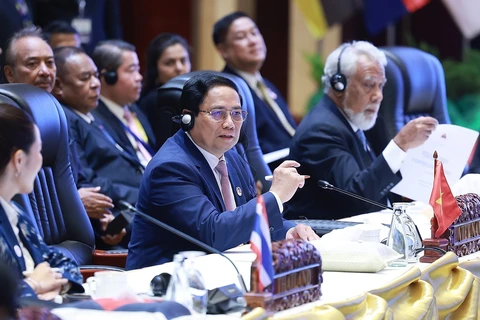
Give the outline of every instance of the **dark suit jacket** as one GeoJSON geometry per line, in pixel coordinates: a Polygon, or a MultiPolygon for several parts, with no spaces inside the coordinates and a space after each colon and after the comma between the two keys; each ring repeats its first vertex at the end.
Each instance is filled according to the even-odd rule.
{"type": "MultiPolygon", "coordinates": [[[[230,180],[233,189],[237,207],[234,211],[226,211],[221,193],[212,170],[204,157],[183,131],[178,131],[173,137],[169,138],[148,165],[140,189],[139,200],[137,204],[138,209],[157,219],[162,221],[222,251],[249,241],[255,220],[256,193],[253,178],[247,162],[233,149],[225,153],[230,180]]],[[[127,261],[127,269],[135,269],[160,264],[171,260],[174,254],[180,251],[201,249],[138,216],[134,218],[132,234],[127,261]]],[[[285,238],[286,232],[295,224],[283,220],[273,193],[267,192],[264,197],[267,208],[272,239],[277,240],[285,238]]]]}
{"type": "Polygon", "coordinates": [[[88,123],[66,106],[62,106],[67,117],[72,138],[74,140],[82,171],[85,178],[82,186],[100,186],[102,193],[110,197],[116,204],[120,200],[126,201],[132,204],[136,203],[138,196],[138,192],[143,172],[143,167],[139,161],[135,153],[130,153],[124,150],[122,152],[101,130],[99,125],[103,125],[100,119],[95,119],[96,122],[88,123]]]}
{"type": "Polygon", "coordinates": [[[382,154],[372,161],[346,119],[330,98],[325,95],[319,103],[304,119],[298,128],[292,142],[289,158],[298,161],[301,165],[298,172],[312,176],[306,182],[304,188],[298,190],[294,196],[286,205],[286,217],[291,219],[301,216],[317,219],[337,219],[371,211],[378,211],[379,208],[334,191],[321,189],[317,184],[318,180],[325,180],[337,187],[373,200],[386,204],[386,197],[391,188],[401,180],[400,174],[393,174],[382,154]]]}
{"type": "MultiPolygon", "coordinates": [[[[59,268],[64,278],[68,279],[72,284],[71,292],[83,292],[82,282],[83,278],[75,262],[56,249],[46,245],[38,233],[34,225],[25,214],[21,211],[18,217],[19,236],[23,244],[32,256],[35,266],[42,262],[47,261],[52,268],[59,268]]],[[[26,269],[25,261],[22,254],[20,258],[16,253],[16,248],[20,248],[17,239],[3,207],[0,204],[0,262],[7,265],[12,272],[16,272],[19,279],[23,279],[23,273],[26,269]]],[[[35,296],[34,291],[26,282],[22,280],[20,286],[21,296],[35,296]]]]}
{"type": "MultiPolygon", "coordinates": [[[[260,98],[252,88],[250,90],[254,101],[255,109],[255,115],[258,138],[261,149],[264,154],[290,147],[290,143],[292,139],[291,135],[287,132],[275,113],[267,103],[260,98]]],[[[270,82],[264,78],[266,86],[272,90],[277,95],[276,102],[282,110],[290,124],[295,128],[296,124],[288,109],[288,106],[278,89],[270,82]]],[[[226,65],[223,71],[241,77],[237,73],[227,66],[226,65]]]]}
{"type": "MultiPolygon", "coordinates": [[[[98,105],[98,106],[92,113],[96,119],[100,119],[105,126],[105,128],[109,133],[121,147],[127,151],[132,154],[136,154],[136,153],[125,132],[124,127],[122,123],[106,106],[100,99],[98,105]]],[[[138,119],[142,125],[149,140],[149,144],[152,150],[156,151],[155,137],[152,129],[146,117],[140,109],[134,104],[130,106],[130,110],[136,114],[138,119]]]]}

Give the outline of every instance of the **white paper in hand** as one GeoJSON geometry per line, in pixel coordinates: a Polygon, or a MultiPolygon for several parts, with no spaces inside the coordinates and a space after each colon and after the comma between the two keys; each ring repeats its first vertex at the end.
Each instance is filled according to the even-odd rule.
{"type": "Polygon", "coordinates": [[[450,186],[456,183],[460,178],[476,141],[479,133],[473,130],[454,125],[447,124],[437,125],[435,130],[424,144],[416,148],[408,150],[406,158],[400,170],[402,175],[402,179],[391,191],[407,198],[423,202],[428,203],[432,189],[434,168],[433,153],[437,151],[439,159],[443,164],[446,178],[450,186]]]}

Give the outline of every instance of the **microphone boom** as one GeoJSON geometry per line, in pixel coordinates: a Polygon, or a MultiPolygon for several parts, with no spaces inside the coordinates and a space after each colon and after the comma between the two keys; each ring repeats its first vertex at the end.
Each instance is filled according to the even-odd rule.
{"type": "Polygon", "coordinates": [[[178,236],[200,247],[208,252],[217,254],[227,259],[234,267],[243,292],[246,293],[247,291],[246,285],[242,276],[238,269],[231,259],[223,253],[217,249],[207,244],[202,242],[195,238],[169,225],[154,218],[139,210],[127,202],[120,199],[119,204],[128,210],[134,212],[150,222],[178,236]]]}

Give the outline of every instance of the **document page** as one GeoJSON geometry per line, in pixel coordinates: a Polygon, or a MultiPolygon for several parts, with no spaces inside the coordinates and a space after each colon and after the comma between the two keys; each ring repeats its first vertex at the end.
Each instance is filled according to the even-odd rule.
{"type": "Polygon", "coordinates": [[[477,131],[450,124],[440,124],[424,144],[416,148],[408,150],[406,159],[401,168],[402,179],[391,191],[405,197],[428,204],[433,185],[434,163],[433,154],[437,150],[438,158],[443,164],[445,174],[448,182],[451,187],[459,180],[463,172],[479,134],[477,131]]]}

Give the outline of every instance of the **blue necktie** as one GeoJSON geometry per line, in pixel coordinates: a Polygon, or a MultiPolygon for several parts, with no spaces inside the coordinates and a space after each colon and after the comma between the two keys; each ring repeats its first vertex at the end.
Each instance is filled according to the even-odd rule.
{"type": "Polygon", "coordinates": [[[363,130],[358,129],[355,133],[356,135],[359,139],[362,144],[364,151],[368,153],[371,159],[374,160],[375,158],[375,156],[371,150],[369,146],[365,135],[363,131],[363,130]]]}

